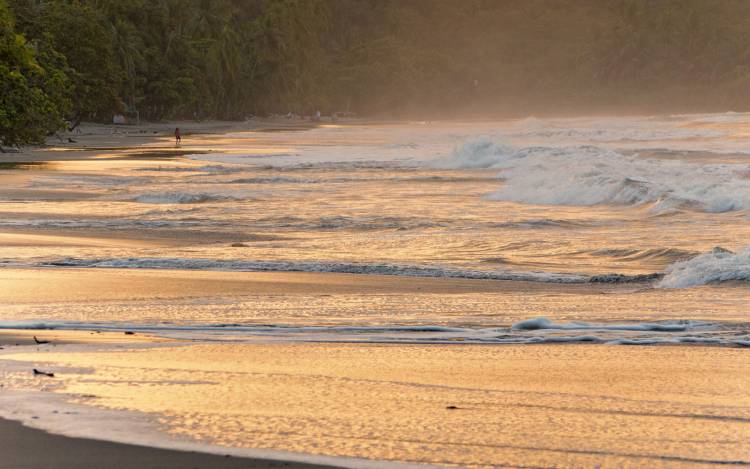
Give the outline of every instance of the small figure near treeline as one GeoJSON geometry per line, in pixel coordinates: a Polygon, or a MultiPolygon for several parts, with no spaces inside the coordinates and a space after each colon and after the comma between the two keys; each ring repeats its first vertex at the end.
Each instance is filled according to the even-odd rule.
{"type": "Polygon", "coordinates": [[[181,133],[180,128],[176,128],[174,134],[175,136],[175,140],[176,144],[180,144],[181,142],[181,133]]]}

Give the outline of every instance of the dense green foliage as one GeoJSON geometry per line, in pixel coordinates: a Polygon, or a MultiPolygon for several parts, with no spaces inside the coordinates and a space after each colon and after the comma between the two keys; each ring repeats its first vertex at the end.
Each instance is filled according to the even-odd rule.
{"type": "Polygon", "coordinates": [[[45,47],[35,48],[28,44],[23,36],[15,33],[13,21],[6,5],[0,1],[0,143],[11,145],[42,141],[48,133],[56,130],[64,124],[63,117],[69,110],[69,84],[65,60],[61,55],[45,47]]]}
{"type": "Polygon", "coordinates": [[[350,111],[391,116],[485,116],[612,111],[647,112],[750,108],[746,85],[750,77],[750,2],[743,0],[0,0],[0,69],[3,91],[0,124],[5,142],[33,140],[58,125],[62,114],[72,122],[83,118],[105,120],[120,111],[148,119],[181,118],[215,118],[240,119],[253,114],[350,111]],[[35,127],[34,136],[19,135],[18,129],[35,127]]]}

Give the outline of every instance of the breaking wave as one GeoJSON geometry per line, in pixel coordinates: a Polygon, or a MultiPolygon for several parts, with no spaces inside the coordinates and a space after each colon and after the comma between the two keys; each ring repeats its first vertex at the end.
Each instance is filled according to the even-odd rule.
{"type": "Polygon", "coordinates": [[[638,283],[651,282],[662,278],[663,274],[659,273],[639,274],[629,274],[612,273],[608,274],[600,274],[591,276],[588,281],[592,283],[618,284],[621,283],[638,283]]]}
{"type": "Polygon", "coordinates": [[[89,259],[67,258],[55,261],[45,262],[39,265],[63,267],[110,268],[132,268],[177,270],[181,269],[192,270],[245,271],[313,272],[342,273],[377,275],[389,275],[413,277],[431,277],[500,280],[560,283],[583,283],[588,279],[582,275],[544,272],[486,271],[457,269],[410,265],[332,262],[301,262],[222,260],[195,258],[133,258],[89,259]]]}
{"type": "Polygon", "coordinates": [[[663,288],[684,288],[715,283],[734,281],[750,281],[750,248],[746,248],[740,252],[736,253],[720,248],[714,248],[711,252],[705,253],[684,261],[677,262],[667,267],[665,276],[657,285],[663,288]]]}
{"type": "MultiPolygon", "coordinates": [[[[255,271],[306,272],[342,273],[370,275],[387,275],[413,277],[452,278],[521,281],[553,283],[645,284],[660,288],[685,288],[734,281],[750,282],[750,247],[736,254],[718,247],[714,251],[670,264],[664,272],[633,274],[614,273],[587,275],[569,273],[509,270],[478,270],[436,266],[381,263],[309,261],[298,262],[286,261],[229,260],[198,258],[159,258],[145,257],[98,259],[67,258],[34,264],[41,266],[98,268],[129,268],[181,270],[255,271]]],[[[484,259],[483,263],[504,264],[501,258],[484,259]]]]}
{"type": "Polygon", "coordinates": [[[483,137],[478,137],[467,141],[454,149],[451,155],[436,162],[437,167],[445,169],[498,169],[504,183],[499,190],[489,195],[489,199],[541,205],[583,205],[611,204],[626,205],[652,204],[655,210],[686,208],[712,212],[721,212],[750,209],[750,180],[742,174],[747,168],[729,164],[704,165],[672,160],[647,159],[593,146],[549,147],[545,146],[518,148],[483,137]]]}
{"type": "MultiPolygon", "coordinates": [[[[35,266],[81,267],[90,268],[129,268],[187,270],[249,271],[319,272],[418,277],[480,279],[558,283],[643,284],[657,288],[684,288],[729,282],[750,282],[750,247],[737,253],[718,247],[707,253],[699,254],[685,250],[665,248],[653,249],[601,249],[593,251],[582,251],[583,254],[612,257],[622,261],[640,262],[645,260],[668,265],[662,272],[628,273],[617,272],[594,274],[525,270],[519,268],[488,269],[487,264],[516,265],[502,257],[479,258],[477,268],[442,265],[360,262],[310,261],[269,261],[199,258],[140,257],[122,258],[66,258],[34,263],[35,266]]],[[[353,219],[341,217],[319,219],[315,224],[316,230],[409,230],[440,225],[419,219],[408,220],[395,218],[353,219]]],[[[191,226],[198,222],[186,220],[166,220],[138,221],[139,226],[191,226]]],[[[259,220],[259,224],[271,222],[273,226],[296,226],[304,221],[298,219],[276,220],[259,220]]],[[[78,227],[77,223],[64,224],[59,221],[54,226],[78,227]]],[[[25,224],[27,220],[18,220],[17,226],[25,224]]],[[[83,226],[95,226],[89,220],[83,226]]],[[[107,224],[101,226],[116,227],[120,225],[107,224]]]]}
{"type": "Polygon", "coordinates": [[[140,195],[133,198],[132,200],[137,202],[151,204],[194,204],[219,201],[238,200],[237,198],[224,195],[203,193],[192,193],[172,191],[173,192],[149,193],[140,195]]]}

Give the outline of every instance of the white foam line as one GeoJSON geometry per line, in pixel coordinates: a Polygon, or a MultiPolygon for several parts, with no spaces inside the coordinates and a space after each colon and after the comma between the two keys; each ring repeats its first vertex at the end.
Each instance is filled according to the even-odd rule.
{"type": "Polygon", "coordinates": [[[746,165],[718,164],[698,164],[689,162],[641,158],[636,155],[625,155],[610,149],[590,145],[517,147],[483,136],[471,138],[457,147],[450,156],[436,161],[434,166],[447,169],[498,169],[504,182],[499,190],[489,196],[489,199],[541,205],[573,205],[622,204],[627,205],[652,204],[652,209],[658,211],[686,208],[714,212],[721,212],[750,209],[750,181],[744,175],[746,165]]]}
{"type": "Polygon", "coordinates": [[[612,331],[643,331],[666,332],[680,332],[698,328],[705,328],[713,325],[710,323],[691,321],[675,321],[656,323],[614,324],[593,324],[581,322],[560,323],[556,323],[545,317],[538,317],[519,322],[513,325],[511,329],[519,331],[524,330],[528,331],[535,330],[589,330],[612,331]]]}
{"type": "Polygon", "coordinates": [[[189,342],[253,342],[262,341],[344,343],[357,342],[375,343],[452,344],[529,344],[562,343],[623,344],[676,344],[691,345],[746,346],[745,341],[750,341],[750,336],[742,329],[741,325],[693,321],[672,321],[620,324],[555,323],[546,318],[535,318],[519,322],[508,328],[468,328],[433,325],[353,326],[304,326],[282,325],[203,324],[183,325],[110,323],[90,323],[66,321],[0,321],[0,329],[127,331],[134,331],[189,342]]]}
{"type": "Polygon", "coordinates": [[[464,270],[436,267],[390,264],[344,263],[340,262],[301,262],[221,260],[198,258],[133,258],[87,259],[67,258],[56,261],[46,262],[38,266],[103,268],[131,268],[181,270],[256,271],[313,272],[389,275],[412,277],[447,278],[461,278],[483,280],[503,280],[560,283],[585,283],[589,278],[581,275],[562,273],[464,270]]]}
{"type": "Polygon", "coordinates": [[[720,248],[715,248],[710,252],[699,255],[688,260],[677,262],[667,267],[665,277],[656,285],[663,288],[682,288],[691,287],[713,283],[733,281],[750,281],[750,248],[745,249],[738,253],[734,253],[720,248]]]}

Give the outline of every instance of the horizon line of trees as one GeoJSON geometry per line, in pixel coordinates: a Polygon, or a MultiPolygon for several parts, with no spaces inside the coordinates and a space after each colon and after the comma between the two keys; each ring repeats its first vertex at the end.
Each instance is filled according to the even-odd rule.
{"type": "Polygon", "coordinates": [[[741,0],[0,0],[0,143],[10,145],[40,142],[49,134],[83,120],[108,121],[119,112],[149,120],[176,119],[242,119],[252,115],[344,112],[393,117],[489,117],[596,112],[671,112],[750,109],[750,2],[741,0]]]}

